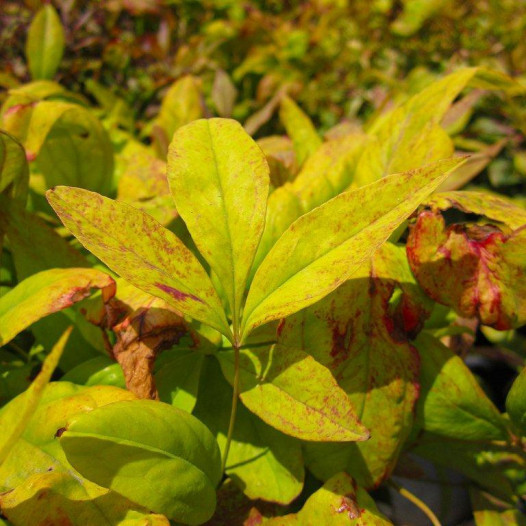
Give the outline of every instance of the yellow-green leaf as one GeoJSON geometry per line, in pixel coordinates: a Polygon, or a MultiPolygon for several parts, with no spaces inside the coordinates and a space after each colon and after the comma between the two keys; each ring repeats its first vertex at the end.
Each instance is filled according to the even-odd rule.
{"type": "Polygon", "coordinates": [[[50,379],[57,365],[73,327],[69,327],[63,334],[44,361],[40,372],[30,386],[21,396],[21,402],[17,405],[9,405],[2,413],[0,419],[0,426],[7,432],[0,436],[0,465],[2,464],[16,442],[23,433],[29,421],[36,410],[44,390],[50,379]]]}
{"type": "Polygon", "coordinates": [[[179,522],[192,525],[205,523],[213,514],[216,503],[215,489],[222,477],[220,452],[216,441],[205,425],[191,415],[165,403],[149,400],[126,400],[109,404],[75,416],[70,420],[60,438],[60,442],[68,461],[82,476],[99,485],[113,490],[146,508],[165,515],[179,522]]]}
{"type": "Polygon", "coordinates": [[[43,79],[51,79],[54,75],[61,61],[64,50],[64,31],[59,17],[56,11],[51,4],[46,4],[38,11],[29,28],[26,44],[26,55],[28,62],[31,75],[34,80],[43,79]]]}
{"type": "Polygon", "coordinates": [[[297,105],[294,101],[285,95],[281,100],[280,111],[280,118],[286,130],[288,135],[292,140],[297,159],[298,165],[301,166],[309,156],[313,154],[321,145],[322,141],[315,129],[313,124],[309,118],[297,105]]]}
{"type": "MultiPolygon", "coordinates": [[[[77,386],[67,382],[52,382],[45,387],[37,408],[12,452],[0,467],[0,491],[6,491],[0,495],[0,508],[13,526],[45,526],[51,524],[67,523],[73,526],[83,526],[90,524],[105,526],[168,526],[168,519],[159,515],[154,515],[118,494],[96,485],[81,477],[68,463],[57,437],[62,432],[71,416],[120,400],[134,399],[133,395],[127,391],[113,387],[101,386],[88,388],[77,386]]],[[[0,413],[0,420],[6,414],[20,414],[25,406],[25,393],[10,402],[0,413]]]]}
{"type": "Polygon", "coordinates": [[[86,247],[117,273],[138,288],[164,300],[186,314],[215,328],[227,336],[230,332],[221,303],[208,275],[192,252],[170,231],[166,229],[148,215],[127,204],[112,200],[79,188],[57,187],[47,193],[49,202],[67,227],[79,240],[86,247]]]}
{"type": "MultiPolygon", "coordinates": [[[[247,408],[267,423],[286,434],[303,440],[333,442],[342,442],[364,440],[369,439],[369,433],[358,420],[356,410],[327,368],[318,363],[304,351],[279,345],[241,350],[240,355],[240,398],[247,408]]],[[[224,350],[217,355],[226,378],[233,384],[234,372],[234,351],[224,350]]]]}
{"type": "Polygon", "coordinates": [[[296,513],[274,518],[262,522],[263,526],[387,526],[391,524],[378,510],[372,498],[361,488],[356,486],[350,476],[345,473],[339,473],[325,483],[323,487],[309,497],[300,511],[296,513]]]}
{"type": "Polygon", "coordinates": [[[284,233],[271,250],[257,271],[249,291],[243,315],[243,332],[244,338],[254,328],[267,322],[287,316],[321,299],[349,278],[359,267],[415,209],[447,176],[462,161],[458,159],[448,159],[412,172],[393,175],[354,191],[343,193],[298,219],[284,233]]]}
{"type": "Polygon", "coordinates": [[[0,193],[5,193],[9,196],[19,200],[24,200],[27,193],[29,178],[29,172],[24,150],[23,146],[19,143],[17,139],[0,129],[0,193]]]}
{"type": "Polygon", "coordinates": [[[0,298],[0,345],[7,343],[20,332],[45,316],[64,309],[85,298],[90,294],[90,289],[95,288],[103,289],[103,294],[107,300],[115,294],[115,282],[109,275],[96,269],[69,268],[67,269],[52,269],[43,271],[33,275],[21,282],[17,286],[0,298]]]}
{"type": "Polygon", "coordinates": [[[247,278],[263,231],[269,186],[269,170],[263,152],[236,121],[224,119],[197,120],[178,130],[170,146],[168,160],[168,174],[170,185],[177,209],[185,222],[196,245],[219,279],[226,294],[233,317],[234,333],[239,327],[238,322],[247,278]]]}
{"type": "Polygon", "coordinates": [[[346,444],[306,444],[305,452],[307,466],[315,476],[325,480],[342,470],[348,472],[361,485],[367,488],[374,487],[390,476],[413,423],[413,409],[418,396],[418,380],[419,360],[417,352],[404,335],[402,324],[393,318],[389,303],[396,286],[407,286],[411,275],[403,248],[386,243],[375,255],[371,263],[367,262],[354,277],[321,301],[285,320],[280,328],[279,341],[290,347],[304,341],[304,349],[317,361],[329,369],[356,409],[358,418],[371,431],[371,440],[346,444]],[[396,275],[389,278],[383,276],[389,273],[396,275]]]}
{"type": "Polygon", "coordinates": [[[176,80],[169,89],[163,99],[158,117],[154,120],[154,144],[159,154],[164,158],[173,135],[178,128],[204,116],[201,100],[201,91],[198,79],[189,75],[176,80]]]}

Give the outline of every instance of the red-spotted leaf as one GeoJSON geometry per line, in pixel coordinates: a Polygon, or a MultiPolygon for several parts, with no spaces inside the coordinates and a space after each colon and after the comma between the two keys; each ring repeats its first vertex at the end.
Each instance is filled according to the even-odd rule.
{"type": "Polygon", "coordinates": [[[411,429],[414,405],[418,396],[418,354],[404,333],[404,323],[412,331],[417,330],[420,323],[413,323],[418,317],[418,295],[402,248],[387,244],[376,254],[372,264],[366,263],[354,277],[320,302],[285,320],[279,331],[279,340],[290,346],[303,344],[305,351],[330,370],[356,409],[358,418],[371,432],[370,440],[353,444],[307,444],[305,450],[307,465],[315,475],[325,480],[344,468],[364,487],[373,487],[389,476],[395,466],[403,444],[411,429]],[[407,290],[400,301],[401,314],[389,304],[396,287],[407,290]]]}
{"type": "Polygon", "coordinates": [[[50,314],[64,309],[89,296],[92,288],[102,289],[104,298],[108,301],[115,293],[115,281],[107,274],[96,269],[70,268],[68,269],[51,269],[37,273],[19,283],[16,287],[0,298],[0,345],[7,343],[19,333],[38,320],[50,314]]]}
{"type": "Polygon", "coordinates": [[[256,272],[249,291],[243,315],[243,335],[244,339],[256,327],[273,320],[288,316],[316,302],[334,290],[351,276],[413,211],[446,178],[448,173],[463,161],[459,159],[447,159],[415,171],[390,176],[365,187],[341,194],[296,220],[283,234],[269,252],[256,272]]]}
{"type": "Polygon", "coordinates": [[[483,324],[502,330],[522,325],[526,320],[526,232],[524,228],[508,233],[495,226],[474,224],[456,224],[446,227],[444,219],[439,212],[426,210],[421,212],[411,229],[407,244],[407,252],[411,267],[420,285],[435,301],[451,307],[460,315],[467,318],[477,316],[483,324]]]}
{"type": "MultiPolygon", "coordinates": [[[[317,362],[304,351],[279,345],[272,345],[240,351],[240,398],[247,408],[267,423],[286,434],[298,438],[312,441],[343,442],[366,440],[370,437],[365,427],[359,422],[356,410],[327,368],[317,362]]],[[[234,351],[224,350],[217,355],[226,378],[232,385],[234,376],[234,351]]]]}
{"type": "Polygon", "coordinates": [[[145,213],[131,206],[82,189],[69,187],[57,187],[47,193],[48,200],[69,230],[92,252],[113,270],[135,286],[148,293],[161,298],[181,312],[210,325],[228,336],[230,332],[221,303],[208,275],[192,252],[171,232],[145,213]]]}

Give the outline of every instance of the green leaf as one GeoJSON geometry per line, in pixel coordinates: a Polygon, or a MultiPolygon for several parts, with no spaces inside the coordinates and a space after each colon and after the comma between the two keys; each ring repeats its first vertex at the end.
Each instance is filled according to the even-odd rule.
{"type": "MultiPolygon", "coordinates": [[[[367,440],[370,434],[357,418],[356,411],[344,391],[340,388],[328,369],[318,363],[304,351],[279,345],[273,345],[250,349],[243,349],[240,353],[240,398],[247,408],[268,424],[288,435],[305,440],[329,442],[367,440]]],[[[217,355],[226,378],[232,385],[234,374],[234,351],[224,350],[217,355]]]]}
{"type": "Polygon", "coordinates": [[[57,365],[66,343],[71,333],[72,327],[70,327],[62,336],[45,360],[39,373],[28,389],[24,392],[23,396],[17,405],[10,405],[6,410],[1,413],[0,424],[8,432],[0,436],[0,465],[4,462],[16,442],[24,432],[29,421],[35,412],[45,389],[57,365]]]}
{"type": "Polygon", "coordinates": [[[210,431],[194,417],[165,403],[146,400],[114,402],[113,403],[76,417],[69,421],[59,440],[71,465],[86,478],[104,487],[109,488],[143,506],[166,515],[172,519],[189,524],[200,524],[207,521],[213,514],[216,504],[215,487],[221,479],[221,462],[219,448],[210,431]]]}
{"type": "Polygon", "coordinates": [[[27,193],[29,178],[29,172],[24,149],[17,139],[4,131],[0,130],[0,193],[5,193],[9,196],[19,200],[24,201],[27,193]]]}
{"type": "Polygon", "coordinates": [[[170,146],[168,158],[168,178],[177,209],[185,222],[196,245],[219,279],[226,294],[233,317],[234,333],[239,328],[238,324],[246,281],[263,231],[269,186],[269,168],[261,150],[236,121],[221,119],[198,120],[178,130],[170,146]]]}
{"type": "Polygon", "coordinates": [[[42,7],[37,13],[30,25],[26,43],[26,55],[28,62],[30,72],[33,79],[50,79],[54,76],[62,58],[64,50],[64,43],[65,39],[64,32],[60,19],[56,11],[50,3],[42,7]]]}
{"type": "Polygon", "coordinates": [[[297,513],[271,519],[262,523],[266,526],[373,526],[387,526],[391,524],[378,510],[372,498],[361,488],[356,486],[352,479],[345,473],[339,473],[325,483],[323,487],[309,497],[301,510],[297,513]]]}
{"type": "Polygon", "coordinates": [[[81,243],[118,274],[138,288],[164,300],[182,312],[217,329],[228,337],[230,332],[221,303],[207,274],[196,258],[175,235],[146,214],[130,206],[78,188],[58,187],[47,193],[48,200],[69,230],[78,238],[81,243]]]}
{"type": "Polygon", "coordinates": [[[101,288],[106,299],[111,298],[115,292],[115,284],[113,279],[106,273],[93,269],[69,268],[71,269],[51,269],[37,273],[19,283],[16,287],[0,298],[0,345],[7,343],[19,333],[38,320],[50,314],[66,308],[87,297],[90,293],[91,288],[101,288]]]}
{"type": "Polygon", "coordinates": [[[343,193],[298,219],[284,233],[268,254],[257,271],[250,289],[243,314],[243,335],[244,339],[255,327],[273,320],[285,317],[321,299],[349,278],[359,267],[415,209],[447,176],[461,161],[457,158],[436,163],[420,170],[391,176],[354,191],[343,193]]]}
{"type": "Polygon", "coordinates": [[[417,404],[416,425],[429,432],[453,439],[471,441],[506,440],[508,436],[505,423],[500,413],[486,395],[471,372],[460,358],[453,353],[437,339],[426,333],[421,333],[414,343],[419,351],[421,363],[420,384],[421,393],[417,404]]]}
{"type": "Polygon", "coordinates": [[[470,498],[476,526],[526,526],[526,516],[514,505],[496,498],[492,495],[474,488],[470,488],[470,498]]]}
{"type": "Polygon", "coordinates": [[[280,109],[280,118],[287,132],[288,136],[292,139],[297,159],[298,165],[301,166],[309,156],[313,154],[321,145],[322,141],[316,131],[313,124],[309,118],[297,105],[294,101],[285,95],[281,100],[280,109]]]}
{"type": "MultiPolygon", "coordinates": [[[[304,470],[300,442],[275,430],[250,412],[240,404],[237,409],[236,420],[226,468],[226,473],[243,491],[251,499],[261,499],[282,504],[288,504],[300,494],[303,484],[304,470]]],[[[230,410],[232,398],[232,389],[223,377],[216,359],[207,358],[205,361],[198,399],[194,414],[198,418],[214,433],[223,454],[227,439],[230,410]]]]}
{"type": "Polygon", "coordinates": [[[524,458],[522,454],[508,449],[500,444],[474,443],[470,441],[455,440],[449,437],[436,436],[430,433],[424,433],[419,439],[417,445],[411,448],[411,453],[429,460],[440,467],[445,467],[460,473],[472,480],[479,486],[488,490],[495,496],[507,500],[516,500],[516,491],[511,484],[507,471],[516,470],[523,478],[524,468],[524,458]]]}
{"type": "MultiPolygon", "coordinates": [[[[290,347],[303,341],[304,348],[315,360],[329,369],[356,409],[356,415],[371,434],[370,440],[353,444],[308,444],[304,447],[307,466],[316,477],[326,480],[343,469],[361,485],[367,488],[374,487],[389,477],[396,464],[403,445],[411,429],[414,406],[418,396],[418,376],[419,364],[418,353],[403,333],[403,325],[391,314],[389,303],[398,280],[410,282],[410,271],[402,247],[386,244],[377,252],[371,264],[367,261],[354,277],[321,301],[285,320],[280,328],[279,341],[290,347]]],[[[404,287],[412,284],[404,283],[404,287]]]]}
{"type": "MultiPolygon", "coordinates": [[[[91,267],[89,261],[54,230],[41,218],[34,213],[25,210],[17,203],[8,201],[0,196],[0,231],[4,223],[18,279],[22,280],[44,270],[55,268],[72,268],[91,267]]],[[[74,329],[68,341],[59,366],[64,371],[96,355],[98,351],[105,352],[101,331],[86,321],[81,312],[84,302],[80,302],[72,307],[45,317],[32,325],[31,330],[37,341],[49,350],[54,346],[60,336],[68,326],[74,323],[74,329]]],[[[102,307],[102,298],[97,300],[102,307]]]]}
{"type": "Polygon", "coordinates": [[[204,355],[192,350],[184,350],[180,351],[167,351],[161,355],[162,363],[157,368],[155,374],[155,381],[159,394],[160,400],[189,413],[192,412],[196,403],[204,355]]]}
{"type": "Polygon", "coordinates": [[[506,410],[514,424],[522,435],[526,437],[526,368],[523,368],[521,372],[514,382],[508,394],[506,401],[506,410]]]}
{"type": "MultiPolygon", "coordinates": [[[[25,205],[29,180],[29,172],[24,149],[22,145],[13,137],[0,129],[0,197],[5,193],[9,198],[13,198],[25,205]]],[[[6,230],[6,226],[0,216],[0,257],[2,253],[3,241],[6,230]]]]}
{"type": "MultiPolygon", "coordinates": [[[[62,431],[71,416],[114,401],[135,398],[130,392],[112,387],[102,386],[89,388],[81,387],[65,382],[57,382],[46,385],[37,409],[20,439],[16,443],[12,452],[0,467],[0,491],[7,491],[0,496],[0,505],[2,512],[14,526],[42,526],[64,522],[77,526],[92,524],[108,526],[144,526],[146,520],[157,526],[168,526],[167,518],[153,515],[121,496],[98,486],[83,478],[70,467],[55,434],[62,431]]],[[[25,393],[12,401],[0,412],[0,421],[4,414],[20,414],[25,406],[25,393]]]]}
{"type": "Polygon", "coordinates": [[[83,362],[66,373],[60,380],[70,382],[80,385],[90,386],[101,385],[108,385],[118,387],[125,389],[125,381],[122,370],[119,364],[112,360],[107,356],[99,356],[83,362]]]}

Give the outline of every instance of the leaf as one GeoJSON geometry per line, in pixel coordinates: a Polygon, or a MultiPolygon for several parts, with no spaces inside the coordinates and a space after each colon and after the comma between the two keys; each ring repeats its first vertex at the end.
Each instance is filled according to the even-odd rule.
{"type": "Polygon", "coordinates": [[[304,447],[307,466],[316,477],[326,480],[343,469],[365,488],[375,487],[390,476],[413,423],[413,411],[418,395],[418,377],[419,363],[418,354],[403,332],[403,324],[398,321],[391,310],[390,301],[397,286],[410,286],[410,271],[402,247],[386,244],[375,255],[371,263],[365,263],[355,276],[321,301],[285,320],[280,327],[278,341],[288,346],[303,344],[305,350],[317,361],[329,369],[356,409],[356,415],[371,434],[370,440],[353,444],[308,444],[304,447]]]}
{"type": "Polygon", "coordinates": [[[116,402],[75,417],[69,421],[59,440],[71,465],[85,477],[103,487],[107,487],[147,508],[166,515],[172,519],[190,524],[201,524],[212,516],[216,504],[215,487],[221,479],[221,462],[219,448],[210,431],[194,417],[165,403],[146,400],[116,402]]]}
{"type": "Polygon", "coordinates": [[[433,194],[425,203],[432,207],[443,211],[452,208],[458,209],[468,214],[476,214],[484,216],[494,221],[498,221],[507,225],[512,229],[516,229],[526,224],[526,210],[503,196],[487,192],[465,191],[452,191],[433,194]]]}
{"type": "Polygon", "coordinates": [[[523,513],[512,504],[502,501],[487,493],[474,488],[470,488],[470,498],[476,525],[479,526],[526,526],[526,518],[523,513]]]}
{"type": "Polygon", "coordinates": [[[179,343],[182,338],[196,339],[195,331],[191,330],[189,323],[171,306],[163,300],[147,294],[122,280],[117,280],[117,287],[119,292],[116,300],[106,307],[100,315],[106,327],[114,332],[116,340],[111,353],[121,366],[126,380],[126,387],[139,398],[159,399],[153,375],[154,362],[157,354],[179,343]]]}
{"type": "Polygon", "coordinates": [[[297,196],[303,207],[303,211],[307,212],[331,199],[349,187],[351,183],[358,159],[366,143],[366,135],[355,133],[340,138],[331,140],[323,144],[307,159],[298,175],[292,183],[292,189],[297,196]]]}
{"type": "MultiPolygon", "coordinates": [[[[27,194],[29,179],[29,172],[24,150],[21,144],[13,137],[0,129],[0,195],[5,194],[9,197],[17,200],[24,204],[27,194]]],[[[2,253],[3,243],[3,239],[6,232],[6,225],[2,222],[0,217],[0,257],[2,253]]]]}
{"type": "Polygon", "coordinates": [[[157,117],[154,122],[154,128],[160,129],[162,136],[162,140],[156,137],[154,143],[159,154],[164,158],[167,152],[168,145],[177,129],[193,121],[203,117],[203,108],[201,102],[201,91],[199,80],[192,76],[188,75],[181,78],[174,82],[165,95],[162,101],[161,108],[157,117]]]}
{"type": "Polygon", "coordinates": [[[217,69],[215,75],[211,95],[213,101],[218,113],[221,117],[231,117],[238,92],[228,74],[223,69],[217,69]]]}
{"type": "MultiPolygon", "coordinates": [[[[526,230],[522,228],[507,234],[494,225],[453,224],[446,228],[444,219],[439,212],[426,210],[420,213],[416,222],[411,228],[407,243],[407,254],[413,272],[419,283],[429,296],[439,303],[452,307],[460,315],[467,318],[476,317],[484,324],[502,330],[520,326],[526,321],[526,303],[523,299],[526,285],[525,269],[526,261],[526,230]]],[[[494,212],[487,212],[495,216],[502,216],[505,209],[496,207],[494,212]]]]}
{"type": "Polygon", "coordinates": [[[197,247],[219,279],[226,293],[233,317],[234,333],[237,329],[246,282],[263,231],[269,184],[269,170],[263,153],[237,122],[223,119],[198,120],[178,130],[170,146],[168,158],[168,178],[177,209],[187,226],[197,247]]]}
{"type": "Polygon", "coordinates": [[[257,143],[264,153],[268,163],[270,172],[270,179],[271,185],[277,188],[292,180],[296,174],[297,170],[295,155],[291,141],[288,137],[273,135],[274,136],[264,137],[257,140],[257,143]]]}
{"type": "Polygon", "coordinates": [[[446,181],[438,188],[437,192],[446,192],[459,189],[463,187],[472,180],[486,168],[501,151],[508,141],[503,139],[478,151],[470,156],[465,164],[456,169],[446,181]]]}
{"type": "Polygon", "coordinates": [[[12,405],[2,412],[0,420],[1,426],[9,432],[0,437],[0,465],[4,462],[16,442],[24,432],[40,401],[44,390],[50,379],[57,365],[73,327],[70,327],[62,336],[44,361],[39,374],[24,393],[22,400],[18,405],[12,405]]]}
{"type": "Polygon", "coordinates": [[[48,187],[60,184],[71,184],[108,194],[113,184],[113,149],[109,136],[100,122],[89,110],[78,104],[55,100],[31,101],[16,112],[5,112],[3,116],[3,126],[20,140],[26,149],[26,156],[31,161],[36,160],[48,187]]]}
{"type": "Polygon", "coordinates": [[[287,132],[288,136],[292,139],[297,159],[298,165],[301,166],[306,160],[311,155],[321,146],[322,142],[309,118],[297,105],[292,99],[285,95],[281,99],[279,116],[287,132]]]}
{"type": "Polygon", "coordinates": [[[243,315],[243,338],[256,327],[273,320],[285,317],[321,299],[349,278],[359,267],[415,209],[447,176],[450,170],[459,164],[458,158],[439,162],[423,169],[389,177],[355,191],[343,193],[298,219],[284,233],[265,258],[256,273],[249,292],[243,315]]]}
{"type": "MultiPolygon", "coordinates": [[[[53,268],[88,268],[92,266],[85,257],[56,232],[42,219],[35,214],[25,210],[15,202],[10,202],[0,197],[0,231],[4,223],[18,279],[22,280],[36,273],[53,268]]],[[[92,358],[101,352],[106,352],[100,330],[87,322],[82,314],[85,301],[81,301],[70,308],[47,316],[32,325],[31,330],[37,341],[50,351],[67,327],[74,323],[74,329],[67,343],[59,365],[61,369],[65,371],[88,359],[92,358]]],[[[103,304],[102,297],[97,299],[102,309],[103,304]]]]}
{"type": "Polygon", "coordinates": [[[95,288],[102,289],[106,300],[112,297],[115,292],[115,284],[113,279],[107,274],[95,269],[51,269],[37,273],[21,282],[13,289],[0,298],[0,345],[7,343],[19,333],[44,316],[66,308],[87,297],[90,293],[90,289],[95,288]]]}
{"type": "Polygon", "coordinates": [[[515,380],[506,398],[506,410],[510,418],[521,434],[521,435],[526,436],[526,368],[523,368],[519,375],[515,380]]]}
{"type": "Polygon", "coordinates": [[[164,352],[157,361],[155,373],[155,381],[158,388],[160,400],[174,406],[187,412],[192,413],[196,403],[202,368],[203,367],[204,355],[194,350],[183,349],[164,352]]]}
{"type": "MultiPolygon", "coordinates": [[[[358,420],[355,409],[328,370],[303,351],[278,345],[273,345],[241,350],[240,355],[240,398],[247,408],[268,424],[288,435],[305,440],[344,442],[369,439],[369,433],[358,420]]],[[[234,351],[223,350],[217,356],[225,376],[232,385],[234,374],[234,351]]]]}
{"type": "Polygon", "coordinates": [[[423,25],[426,21],[434,16],[437,16],[451,4],[451,0],[402,0],[403,10],[400,14],[394,21],[391,26],[391,31],[397,35],[405,36],[406,37],[415,34],[423,25]]]}
{"type": "Polygon", "coordinates": [[[445,467],[462,474],[469,479],[475,482],[478,486],[491,492],[494,496],[507,500],[515,500],[516,491],[511,485],[508,474],[513,469],[522,474],[524,470],[524,460],[522,454],[506,450],[501,444],[496,445],[476,443],[438,436],[428,433],[424,433],[415,446],[411,448],[411,452],[428,460],[439,467],[445,467]]]}
{"type": "Polygon", "coordinates": [[[24,143],[29,155],[36,156],[38,167],[44,176],[48,187],[63,184],[73,185],[107,194],[113,189],[113,151],[109,137],[102,125],[87,109],[75,104],[43,101],[37,104],[33,111],[27,137],[24,143]]]}
{"type": "Polygon", "coordinates": [[[447,134],[439,125],[451,104],[467,85],[489,89],[502,89],[513,94],[522,87],[506,75],[492,75],[482,68],[463,68],[432,84],[412,97],[401,106],[392,110],[375,123],[370,131],[373,137],[364,150],[356,169],[353,185],[360,186],[372,182],[389,174],[413,169],[449,156],[453,151],[453,146],[447,134]]]}
{"type": "Polygon", "coordinates": [[[94,193],[75,188],[57,187],[47,193],[49,202],[67,227],[79,240],[86,247],[123,278],[145,292],[162,299],[180,311],[215,328],[227,336],[230,332],[220,301],[207,274],[195,257],[174,234],[164,228],[151,217],[129,205],[108,199],[94,193]]]}
{"type": "Polygon", "coordinates": [[[54,76],[62,58],[65,40],[64,31],[59,17],[52,5],[48,4],[42,7],[37,13],[32,21],[28,31],[26,46],[26,55],[28,62],[30,72],[33,79],[50,79],[54,76]]]}
{"type": "Polygon", "coordinates": [[[103,385],[108,385],[118,387],[125,389],[125,381],[122,370],[119,364],[112,360],[107,356],[99,356],[83,362],[79,365],[68,371],[61,379],[62,381],[75,383],[75,384],[88,386],[103,385]]]}
{"type": "Polygon", "coordinates": [[[285,184],[271,193],[268,199],[266,212],[265,225],[257,250],[252,267],[247,285],[249,287],[258,268],[270,250],[283,233],[296,219],[302,215],[303,211],[300,201],[293,191],[290,184],[285,184]]]}
{"type": "Polygon", "coordinates": [[[416,425],[429,432],[453,439],[471,441],[506,440],[508,436],[504,420],[494,405],[487,397],[475,378],[463,361],[438,340],[426,333],[421,333],[414,343],[419,351],[421,363],[420,384],[421,392],[416,411],[416,425]]]}
{"type": "MultiPolygon", "coordinates": [[[[146,520],[151,520],[151,525],[168,526],[167,520],[153,515],[117,494],[102,488],[84,479],[69,466],[55,434],[65,427],[67,421],[72,415],[91,410],[95,407],[119,400],[135,398],[132,394],[124,390],[106,386],[89,388],[81,387],[65,382],[47,384],[37,409],[21,437],[15,445],[13,451],[0,468],[0,488],[8,491],[0,496],[0,509],[14,526],[55,524],[59,521],[78,526],[89,524],[133,526],[144,526],[146,520]]],[[[0,421],[4,414],[20,414],[25,404],[25,393],[12,401],[0,412],[0,421]]]]}
{"type": "MultiPolygon", "coordinates": [[[[302,490],[304,474],[303,461],[300,442],[277,431],[263,422],[240,404],[237,409],[236,420],[226,468],[226,473],[250,499],[261,499],[282,504],[289,504],[302,490]]],[[[224,456],[232,396],[232,389],[224,379],[216,361],[206,357],[204,365],[197,405],[194,413],[215,435],[224,456]]]]}
{"type": "Polygon", "coordinates": [[[354,526],[386,526],[391,524],[378,510],[373,500],[362,488],[358,487],[346,473],[339,473],[325,483],[323,487],[309,497],[300,512],[270,519],[261,523],[267,526],[354,526]]]}
{"type": "Polygon", "coordinates": [[[0,130],[0,193],[21,201],[25,200],[27,193],[29,178],[29,172],[24,149],[17,139],[4,131],[0,130]]]}
{"type": "Polygon", "coordinates": [[[52,472],[32,475],[25,483],[6,494],[0,496],[0,505],[13,526],[41,526],[65,524],[69,526],[84,526],[88,524],[96,524],[102,526],[169,526],[169,520],[162,515],[154,514],[133,504],[125,498],[86,481],[81,486],[72,474],[52,472]]]}

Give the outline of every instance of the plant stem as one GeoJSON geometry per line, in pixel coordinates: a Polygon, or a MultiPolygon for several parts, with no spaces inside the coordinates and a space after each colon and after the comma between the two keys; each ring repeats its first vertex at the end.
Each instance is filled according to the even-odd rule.
{"type": "Polygon", "coordinates": [[[434,526],[441,526],[441,523],[433,512],[426,504],[413,494],[406,489],[389,479],[388,484],[392,487],[402,496],[410,501],[422,511],[429,519],[434,526]]]}
{"type": "Polygon", "coordinates": [[[226,444],[222,464],[222,472],[225,472],[229,451],[233,433],[235,424],[239,394],[239,363],[240,357],[239,344],[234,345],[235,360],[234,369],[234,376],[233,391],[231,411],[226,444]]]}

